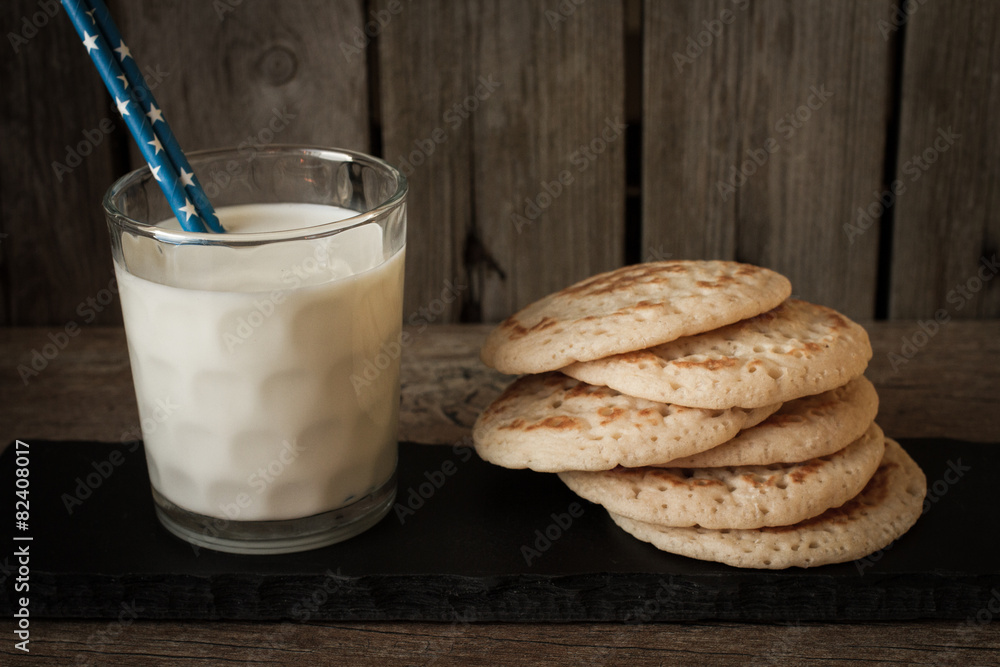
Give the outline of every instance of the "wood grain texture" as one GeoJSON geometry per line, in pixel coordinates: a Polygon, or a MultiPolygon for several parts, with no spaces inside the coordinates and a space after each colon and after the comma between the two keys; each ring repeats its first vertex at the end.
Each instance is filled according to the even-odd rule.
{"type": "MultiPolygon", "coordinates": [[[[945,324],[934,337],[907,360],[903,340],[912,340],[921,330],[916,321],[866,323],[875,352],[866,374],[880,392],[879,422],[888,435],[898,438],[944,437],[982,442],[1000,442],[1000,421],[994,417],[1000,407],[1000,368],[989,361],[1000,357],[1000,320],[954,321],[945,324]]],[[[86,439],[115,442],[135,436],[138,422],[123,329],[95,327],[85,329],[39,374],[24,385],[17,368],[30,363],[33,351],[48,343],[51,330],[42,328],[0,328],[0,446],[15,438],[86,439]]],[[[487,325],[446,325],[407,328],[413,342],[403,350],[400,439],[424,443],[453,444],[468,436],[477,415],[514,379],[487,368],[478,361],[478,350],[491,327],[487,325]]]]}
{"type": "Polygon", "coordinates": [[[461,3],[432,2],[406,6],[378,38],[385,156],[411,174],[409,257],[417,258],[407,270],[406,313],[415,312],[440,296],[448,281],[463,281],[463,293],[442,318],[494,321],[564,285],[622,264],[624,235],[624,142],[623,9],[620,3],[561,4],[522,1],[514,4],[472,0],[461,3]]]}
{"type": "MultiPolygon", "coordinates": [[[[129,138],[72,25],[57,2],[45,9],[36,1],[18,0],[3,3],[0,11],[5,29],[4,52],[0,69],[3,91],[0,95],[0,142],[5,154],[0,165],[0,324],[46,324],[85,323],[77,309],[108,286],[113,277],[109,239],[101,207],[101,198],[115,177],[124,171],[124,142],[129,138]]],[[[117,303],[92,314],[96,323],[111,324],[122,322],[117,303]]]]}
{"type": "Polygon", "coordinates": [[[881,189],[886,125],[890,104],[891,52],[877,28],[877,20],[889,16],[889,2],[791,3],[784,0],[750,3],[735,0],[720,0],[708,3],[646,2],[643,170],[643,257],[731,258],[769,266],[789,276],[796,296],[826,304],[859,319],[873,317],[877,260],[877,234],[871,234],[871,243],[851,243],[841,227],[858,205],[865,204],[881,189]]]}
{"type": "MultiPolygon", "coordinates": [[[[142,47],[133,49],[140,67],[156,72],[154,94],[182,147],[187,151],[205,148],[292,142],[369,151],[368,75],[365,57],[346,57],[340,45],[353,42],[353,29],[363,26],[362,0],[332,3],[315,0],[258,3],[226,1],[171,0],[152,2],[118,2],[113,8],[124,37],[142,47]]],[[[135,166],[143,163],[133,145],[131,158],[135,166]]],[[[207,189],[211,178],[199,175],[207,189]]]]}
{"type": "MultiPolygon", "coordinates": [[[[477,74],[473,75],[467,32],[473,20],[470,8],[465,2],[404,3],[402,13],[394,14],[377,39],[383,150],[386,161],[402,170],[409,180],[404,311],[404,321],[458,321],[464,303],[470,299],[470,288],[463,258],[465,237],[471,224],[473,200],[471,121],[450,109],[475,91],[477,74]],[[438,314],[418,312],[446,293],[447,281],[456,286],[454,294],[448,291],[449,304],[441,300],[438,314]]],[[[375,11],[387,11],[391,2],[378,2],[375,11]]],[[[496,104],[496,93],[489,99],[477,102],[482,105],[496,104]]],[[[473,113],[484,113],[481,106],[473,113]]]]}
{"type": "MultiPolygon", "coordinates": [[[[9,641],[0,645],[1,656],[22,659],[12,664],[119,664],[168,665],[219,662],[246,664],[457,665],[653,665],[675,664],[724,665],[834,664],[987,665],[1000,662],[1000,625],[996,622],[965,628],[964,624],[943,622],[761,625],[721,623],[660,624],[474,624],[456,615],[454,623],[339,623],[335,624],[132,622],[125,613],[123,622],[35,620],[30,661],[16,654],[9,641]]],[[[0,627],[9,628],[13,624],[5,620],[0,627]]]]}
{"type": "Polygon", "coordinates": [[[984,257],[994,262],[984,275],[996,276],[995,258],[1000,248],[1000,138],[995,131],[995,120],[1000,114],[1000,9],[996,3],[964,3],[954,6],[931,3],[917,3],[906,23],[897,177],[906,187],[895,206],[890,316],[900,318],[924,318],[943,308],[962,318],[1000,316],[1000,281],[981,282],[978,274],[984,257]],[[966,295],[956,288],[967,286],[966,295]]]}

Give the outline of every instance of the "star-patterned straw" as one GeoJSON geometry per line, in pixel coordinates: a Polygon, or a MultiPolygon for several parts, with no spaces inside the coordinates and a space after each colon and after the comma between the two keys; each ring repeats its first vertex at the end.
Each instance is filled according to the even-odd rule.
{"type": "Polygon", "coordinates": [[[110,93],[169,204],[184,230],[195,232],[214,231],[223,232],[213,209],[176,141],[124,42],[113,23],[107,9],[101,0],[62,0],[62,4],[110,93]],[[142,108],[143,101],[149,106],[148,112],[142,108]],[[120,45],[116,49],[111,46],[115,41],[120,45]]]}

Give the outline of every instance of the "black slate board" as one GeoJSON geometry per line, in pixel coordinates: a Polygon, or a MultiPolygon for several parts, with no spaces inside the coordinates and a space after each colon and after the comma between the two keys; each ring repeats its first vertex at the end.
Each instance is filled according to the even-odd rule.
{"type": "Polygon", "coordinates": [[[16,592],[18,536],[31,535],[29,608],[32,617],[120,617],[192,619],[504,621],[648,621],[714,619],[753,621],[971,619],[1000,594],[1000,522],[993,478],[1000,465],[1000,446],[941,440],[912,440],[903,443],[926,472],[930,489],[928,510],[911,531],[874,561],[775,572],[738,569],[664,553],[618,530],[602,509],[577,498],[553,475],[502,469],[483,463],[470,450],[402,443],[398,503],[405,503],[425,483],[423,504],[404,516],[393,512],[374,528],[351,540],[314,551],[280,556],[241,556],[196,549],[169,534],[155,519],[142,446],[84,442],[29,442],[31,519],[27,533],[14,527],[14,445],[0,457],[0,515],[4,515],[0,556],[0,613],[9,617],[23,592],[16,592]],[[70,515],[64,500],[95,469],[113,470],[70,515]],[[567,514],[575,502],[583,512],[566,529],[555,529],[553,514],[567,514]],[[558,537],[545,549],[535,541],[547,530],[558,537]],[[524,546],[540,549],[528,564],[524,546]]]}

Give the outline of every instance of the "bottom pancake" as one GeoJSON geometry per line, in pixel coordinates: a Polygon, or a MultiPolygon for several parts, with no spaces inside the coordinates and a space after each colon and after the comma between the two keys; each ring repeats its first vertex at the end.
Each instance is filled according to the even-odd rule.
{"type": "Polygon", "coordinates": [[[698,559],[721,562],[737,567],[767,569],[804,568],[859,559],[886,547],[912,527],[921,514],[926,490],[926,478],[920,468],[897,442],[886,437],[885,454],[875,474],[859,494],[839,507],[830,509],[819,515],[793,525],[746,529],[716,530],[697,527],[667,527],[632,519],[611,513],[612,519],[628,533],[665,551],[698,559]]]}

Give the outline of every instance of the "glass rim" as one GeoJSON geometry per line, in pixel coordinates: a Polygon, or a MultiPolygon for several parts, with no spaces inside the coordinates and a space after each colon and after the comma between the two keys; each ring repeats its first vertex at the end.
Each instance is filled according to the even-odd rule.
{"type": "Polygon", "coordinates": [[[220,158],[230,155],[251,153],[251,160],[258,155],[271,154],[306,155],[332,161],[355,163],[386,172],[396,179],[396,188],[390,197],[369,211],[345,218],[301,228],[269,232],[237,233],[194,232],[166,229],[134,219],[122,212],[116,202],[125,190],[153,179],[149,165],[144,165],[118,178],[105,193],[102,203],[106,219],[124,231],[173,245],[190,244],[232,246],[251,245],[292,240],[304,240],[329,236],[345,232],[376,221],[401,204],[408,192],[408,183],[404,174],[382,159],[353,150],[292,144],[273,144],[264,147],[242,148],[233,147],[205,149],[185,154],[192,163],[201,158],[220,158]]]}

